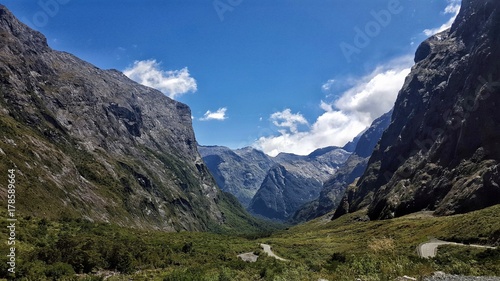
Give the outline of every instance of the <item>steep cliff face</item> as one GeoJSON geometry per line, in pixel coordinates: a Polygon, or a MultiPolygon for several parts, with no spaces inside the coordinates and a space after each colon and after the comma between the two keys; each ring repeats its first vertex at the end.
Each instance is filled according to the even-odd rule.
{"type": "Polygon", "coordinates": [[[292,220],[295,222],[307,221],[326,214],[336,209],[348,185],[352,183],[364,173],[371,153],[380,139],[383,133],[390,123],[392,110],[373,121],[370,127],[357,137],[352,143],[356,143],[354,151],[344,163],[340,166],[335,175],[326,181],[323,185],[318,199],[311,202],[301,207],[293,216],[292,220]]]}
{"type": "MultiPolygon", "coordinates": [[[[206,230],[219,227],[225,223],[224,209],[217,204],[226,197],[221,194],[198,153],[194,134],[192,129],[190,109],[184,104],[171,100],[158,91],[135,83],[116,70],[103,71],[67,53],[55,51],[49,48],[44,36],[21,23],[4,7],[0,5],[0,155],[0,170],[15,169],[18,176],[18,206],[22,213],[48,217],[72,216],[117,223],[122,225],[169,230],[206,230]]],[[[1,189],[0,197],[6,197],[5,189],[1,189]]]]}
{"type": "Polygon", "coordinates": [[[259,215],[267,218],[279,220],[286,220],[289,216],[293,214],[298,207],[307,202],[313,200],[318,196],[320,183],[313,178],[305,178],[290,172],[284,167],[278,164],[269,171],[259,190],[252,200],[248,209],[251,213],[259,215]]]}
{"type": "Polygon", "coordinates": [[[436,214],[443,215],[467,212],[500,203],[500,176],[499,172],[500,150],[500,115],[497,108],[500,103],[500,0],[464,0],[459,14],[451,29],[431,37],[420,45],[416,53],[414,66],[397,98],[391,123],[371,157],[366,171],[357,184],[347,192],[342,205],[336,212],[336,216],[367,207],[369,216],[373,219],[390,218],[421,210],[434,210],[436,214]]]}
{"type": "Polygon", "coordinates": [[[200,146],[199,151],[208,168],[214,177],[218,185],[221,189],[234,195],[244,206],[248,206],[250,202],[262,183],[268,171],[275,163],[271,158],[260,151],[249,147],[235,150],[232,150],[226,147],[216,146],[200,146]]]}
{"type": "Polygon", "coordinates": [[[273,159],[278,163],[274,167],[269,170],[259,189],[252,200],[248,208],[249,212],[272,219],[283,220],[287,220],[303,205],[318,198],[320,192],[324,182],[334,175],[341,164],[349,157],[350,153],[340,148],[334,147],[327,147],[315,151],[309,155],[305,156],[283,153],[273,159]]]}

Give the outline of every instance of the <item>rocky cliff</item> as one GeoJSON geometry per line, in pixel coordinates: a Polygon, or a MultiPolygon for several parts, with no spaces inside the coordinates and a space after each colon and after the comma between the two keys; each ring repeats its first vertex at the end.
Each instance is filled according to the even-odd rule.
{"type": "Polygon", "coordinates": [[[259,189],[253,198],[248,208],[249,212],[272,219],[283,220],[287,220],[295,213],[298,208],[305,204],[318,198],[320,192],[325,181],[335,174],[341,164],[345,162],[350,153],[340,148],[334,147],[328,147],[317,150],[306,156],[283,153],[274,158],[277,164],[269,170],[259,189]]]}
{"type": "Polygon", "coordinates": [[[275,163],[271,158],[260,151],[249,147],[240,149],[232,150],[226,147],[218,146],[200,146],[199,150],[202,157],[215,179],[218,185],[221,189],[234,195],[244,206],[248,206],[250,202],[262,183],[268,171],[275,163]]]}
{"type": "MultiPolygon", "coordinates": [[[[51,218],[78,217],[136,227],[169,230],[201,230],[218,229],[231,223],[226,221],[227,209],[242,210],[229,198],[220,192],[198,153],[192,126],[190,109],[185,105],[170,99],[158,91],[135,83],[116,70],[102,70],[67,53],[52,50],[43,35],[20,23],[5,7],[0,5],[0,170],[15,169],[17,176],[18,209],[24,214],[51,218]]],[[[7,183],[5,172],[0,177],[1,183],[7,183]]],[[[6,189],[1,188],[0,197],[6,198],[6,189]]]]}
{"type": "Polygon", "coordinates": [[[337,147],[328,147],[316,150],[308,156],[303,156],[286,153],[282,153],[275,157],[270,157],[258,150],[249,147],[233,150],[226,147],[216,146],[200,146],[199,150],[207,166],[221,189],[230,193],[237,197],[240,202],[247,207],[250,212],[264,217],[280,220],[285,220],[294,213],[297,208],[304,204],[317,198],[324,182],[335,173],[340,165],[348,158],[351,153],[337,147]]]}
{"type": "Polygon", "coordinates": [[[415,56],[415,64],[397,98],[391,123],[371,157],[366,171],[355,186],[346,193],[342,206],[337,209],[336,216],[368,207],[368,213],[371,219],[391,218],[422,210],[433,210],[438,216],[471,211],[500,203],[500,115],[497,108],[500,102],[500,0],[464,0],[459,14],[451,29],[431,37],[420,45],[415,56]]]}

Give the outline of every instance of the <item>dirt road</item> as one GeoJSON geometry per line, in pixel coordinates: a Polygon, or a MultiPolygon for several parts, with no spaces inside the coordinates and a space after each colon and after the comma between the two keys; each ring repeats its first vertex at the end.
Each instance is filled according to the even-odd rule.
{"type": "Polygon", "coordinates": [[[278,260],[287,261],[289,260],[280,257],[275,254],[274,253],[271,249],[271,246],[267,244],[260,244],[261,248],[268,254],[268,256],[276,258],[278,260]]]}
{"type": "Polygon", "coordinates": [[[486,248],[495,249],[495,247],[486,246],[478,245],[468,245],[459,243],[451,242],[444,241],[435,239],[432,239],[428,242],[420,244],[417,248],[418,255],[421,257],[426,258],[431,258],[436,256],[437,252],[438,246],[443,245],[448,245],[467,246],[481,248],[486,248]]]}

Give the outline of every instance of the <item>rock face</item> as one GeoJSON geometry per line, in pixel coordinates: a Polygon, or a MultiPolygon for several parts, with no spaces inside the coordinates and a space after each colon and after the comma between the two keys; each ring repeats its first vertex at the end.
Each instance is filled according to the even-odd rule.
{"type": "Polygon", "coordinates": [[[246,208],[262,183],[268,171],[275,163],[269,156],[258,150],[249,147],[241,149],[233,150],[226,147],[218,146],[199,146],[199,151],[208,168],[214,177],[219,187],[223,190],[233,194],[246,208]]]}
{"type": "Polygon", "coordinates": [[[264,217],[279,220],[285,220],[293,214],[298,207],[307,202],[317,199],[323,183],[336,172],[339,166],[349,157],[350,153],[338,147],[328,147],[317,150],[307,156],[302,156],[286,153],[282,153],[275,157],[270,157],[260,151],[250,147],[233,150],[226,147],[216,146],[200,146],[199,150],[207,166],[221,189],[230,193],[237,197],[240,202],[247,207],[250,212],[264,217]]]}
{"type": "Polygon", "coordinates": [[[307,221],[326,214],[336,209],[348,185],[352,183],[363,174],[366,168],[370,155],[380,139],[383,133],[390,123],[392,110],[373,121],[370,127],[359,135],[354,141],[347,145],[356,144],[354,151],[344,163],[340,166],[335,175],[326,181],[322,188],[318,199],[302,206],[293,216],[292,221],[297,222],[307,221]]]}
{"type": "Polygon", "coordinates": [[[270,169],[258,191],[253,198],[248,208],[249,212],[265,217],[278,220],[286,220],[290,218],[298,208],[305,204],[318,198],[320,192],[324,182],[335,173],[340,165],[349,157],[350,153],[340,148],[334,147],[326,147],[328,148],[319,149],[307,156],[301,156],[283,153],[278,155],[274,160],[278,163],[274,167],[270,169]]]}
{"type": "MultiPolygon", "coordinates": [[[[226,196],[220,192],[198,153],[195,136],[192,129],[190,109],[184,104],[171,100],[158,91],[135,83],[116,70],[104,71],[69,54],[50,49],[44,36],[21,23],[4,7],[0,5],[0,151],[0,170],[16,169],[18,182],[17,191],[20,195],[16,205],[23,213],[52,218],[65,216],[78,217],[136,227],[169,230],[206,230],[226,226],[224,205],[237,209],[226,196]]],[[[0,197],[5,198],[7,193],[2,189],[0,197]]],[[[1,181],[6,182],[3,174],[1,181]]]]}
{"type": "Polygon", "coordinates": [[[434,210],[437,215],[446,215],[471,211],[500,203],[500,115],[497,108],[500,103],[500,0],[464,0],[459,14],[451,29],[431,37],[420,45],[416,53],[414,66],[397,98],[391,123],[371,157],[366,171],[355,186],[346,193],[342,206],[338,208],[335,216],[367,207],[370,219],[381,219],[395,217],[422,210],[434,210]]]}

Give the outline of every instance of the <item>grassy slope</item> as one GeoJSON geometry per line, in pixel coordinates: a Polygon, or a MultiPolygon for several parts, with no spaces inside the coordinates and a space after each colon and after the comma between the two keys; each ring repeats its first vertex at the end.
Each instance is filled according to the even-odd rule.
{"type": "Polygon", "coordinates": [[[467,214],[446,217],[430,217],[426,215],[411,215],[391,220],[364,222],[356,221],[364,214],[360,212],[344,216],[334,221],[329,222],[319,219],[293,228],[288,231],[276,234],[272,238],[266,239],[280,255],[295,260],[303,259],[310,268],[316,268],[327,276],[334,280],[352,280],[352,277],[360,277],[366,280],[382,280],[404,275],[411,275],[416,276],[427,275],[437,270],[441,270],[451,273],[461,274],[500,275],[500,250],[495,251],[484,256],[483,264],[477,263],[470,265],[467,260],[459,262],[460,258],[448,259],[448,263],[443,263],[436,260],[424,260],[417,257],[416,247],[430,238],[438,238],[450,241],[495,245],[500,245],[500,205],[467,214]],[[337,262],[342,256],[346,256],[346,262],[337,262]],[[333,272],[324,269],[332,266],[336,268],[333,272]],[[490,254],[495,258],[490,259],[490,254]]]}
{"type": "MultiPolygon", "coordinates": [[[[416,246],[432,237],[444,239],[478,243],[499,244],[500,222],[500,205],[464,215],[448,217],[409,216],[385,221],[361,222],[355,221],[362,213],[350,214],[332,222],[320,219],[279,232],[269,237],[250,239],[239,236],[209,233],[170,233],[134,230],[106,224],[97,224],[79,220],[49,221],[26,217],[19,221],[18,247],[19,255],[18,271],[24,276],[43,280],[42,275],[64,280],[61,276],[76,272],[95,272],[98,268],[128,273],[107,280],[121,280],[132,277],[136,280],[316,280],[323,278],[330,280],[352,280],[357,277],[366,280],[390,280],[403,275],[418,276],[427,275],[437,270],[458,274],[491,275],[500,276],[500,250],[489,250],[449,247],[444,247],[436,259],[426,260],[417,257],[416,246]],[[259,252],[258,243],[269,243],[278,255],[291,260],[291,262],[279,262],[262,254],[257,263],[245,263],[236,258],[237,253],[252,251],[259,252]]],[[[5,256],[0,256],[0,275],[5,273],[5,256]]],[[[6,237],[5,221],[0,226],[2,237],[6,237]]],[[[5,254],[7,245],[1,243],[0,252],[5,254]]],[[[91,280],[91,275],[87,275],[87,280],[91,280]]]]}

